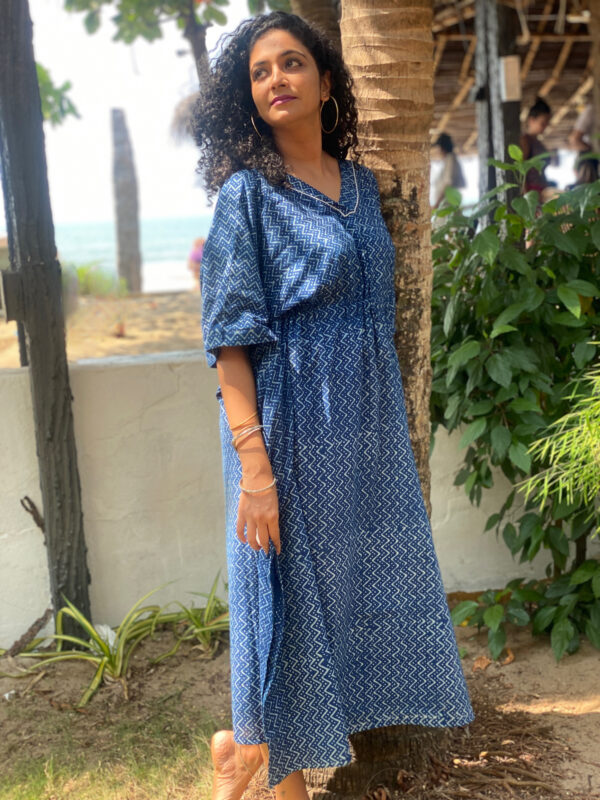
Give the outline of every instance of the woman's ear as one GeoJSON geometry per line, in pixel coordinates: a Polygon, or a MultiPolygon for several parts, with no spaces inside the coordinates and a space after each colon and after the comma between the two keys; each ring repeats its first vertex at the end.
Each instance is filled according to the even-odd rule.
{"type": "Polygon", "coordinates": [[[331,70],[326,70],[321,77],[321,95],[322,99],[328,98],[330,96],[331,88],[331,70]]]}

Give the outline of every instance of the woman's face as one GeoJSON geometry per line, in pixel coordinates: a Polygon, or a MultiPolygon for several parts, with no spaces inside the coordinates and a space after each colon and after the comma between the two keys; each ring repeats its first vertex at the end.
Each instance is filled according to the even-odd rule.
{"type": "Polygon", "coordinates": [[[306,121],[312,118],[319,124],[320,103],[329,97],[330,85],[330,71],[320,76],[315,60],[308,49],[296,38],[286,30],[274,29],[266,33],[255,42],[249,54],[249,71],[252,96],[260,117],[273,129],[282,128],[306,121]]]}
{"type": "Polygon", "coordinates": [[[530,117],[528,120],[528,129],[530,133],[534,135],[538,135],[544,132],[549,123],[550,119],[550,114],[544,113],[536,117],[530,117]]]}

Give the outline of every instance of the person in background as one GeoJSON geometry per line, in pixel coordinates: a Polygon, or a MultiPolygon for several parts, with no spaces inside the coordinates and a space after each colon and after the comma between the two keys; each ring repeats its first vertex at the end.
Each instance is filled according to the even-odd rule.
{"type": "Polygon", "coordinates": [[[445,189],[449,187],[453,187],[458,189],[466,187],[466,183],[462,169],[454,150],[452,138],[447,133],[442,133],[435,142],[433,156],[434,158],[443,160],[443,165],[441,170],[434,183],[434,198],[433,209],[438,208],[445,198],[445,189]]]}
{"type": "MultiPolygon", "coordinates": [[[[538,137],[542,134],[549,124],[551,116],[551,110],[549,106],[539,95],[529,111],[526,121],[526,129],[519,139],[524,161],[548,151],[538,137]]],[[[543,192],[550,187],[556,187],[556,182],[548,180],[545,175],[545,163],[541,170],[532,168],[526,173],[523,194],[535,190],[539,191],[541,200],[543,192]]]]}
{"type": "Polygon", "coordinates": [[[593,129],[593,105],[587,104],[579,115],[569,136],[568,140],[569,148],[578,152],[587,152],[592,149],[591,142],[591,137],[593,129]]]}
{"type": "Polygon", "coordinates": [[[567,189],[572,189],[580,185],[585,184],[594,183],[599,177],[599,160],[596,158],[588,157],[582,158],[578,156],[575,165],[575,173],[576,179],[574,183],[567,186],[567,189]]]}
{"type": "Polygon", "coordinates": [[[200,286],[200,271],[205,241],[205,237],[200,237],[194,240],[193,247],[188,257],[188,266],[194,276],[198,289],[200,286]]]}

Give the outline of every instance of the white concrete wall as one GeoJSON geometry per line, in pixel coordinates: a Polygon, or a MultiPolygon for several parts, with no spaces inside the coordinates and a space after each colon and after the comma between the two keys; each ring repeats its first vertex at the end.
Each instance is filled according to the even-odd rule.
{"type": "MultiPolygon", "coordinates": [[[[202,353],[198,352],[80,361],[70,368],[89,567],[93,579],[90,588],[94,621],[115,625],[142,595],[166,581],[175,581],[150,600],[163,603],[175,599],[201,606],[203,598],[191,596],[190,591],[208,592],[220,567],[219,595],[226,600],[226,570],[222,476],[218,429],[217,372],[207,367],[202,353]]],[[[0,370],[0,646],[9,647],[49,605],[48,572],[42,534],[19,503],[28,494],[41,510],[28,371],[0,370]]],[[[485,495],[480,509],[471,506],[462,487],[453,487],[454,476],[460,466],[457,438],[440,431],[432,457],[433,521],[435,543],[447,591],[501,587],[513,576],[543,575],[546,553],[532,565],[514,563],[503,541],[496,541],[494,532],[482,533],[488,515],[497,510],[507,492],[507,483],[501,475],[496,488],[485,495]]]]}

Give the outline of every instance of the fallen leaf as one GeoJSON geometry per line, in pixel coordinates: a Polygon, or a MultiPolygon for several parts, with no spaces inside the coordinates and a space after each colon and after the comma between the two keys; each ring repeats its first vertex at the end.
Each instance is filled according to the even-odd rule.
{"type": "Polygon", "coordinates": [[[506,647],[507,655],[505,659],[501,662],[501,665],[504,666],[510,664],[515,658],[513,651],[508,647],[506,647]]]}
{"type": "Polygon", "coordinates": [[[475,659],[472,670],[475,671],[479,669],[483,671],[488,667],[491,661],[487,656],[483,655],[475,659]]]}

